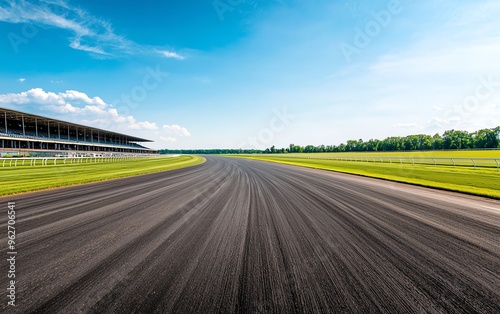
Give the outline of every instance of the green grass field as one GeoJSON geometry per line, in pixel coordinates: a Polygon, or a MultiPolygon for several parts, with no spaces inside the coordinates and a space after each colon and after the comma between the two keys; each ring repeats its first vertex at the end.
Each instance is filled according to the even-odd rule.
{"type": "MultiPolygon", "coordinates": [[[[249,155],[239,156],[231,155],[235,157],[246,158],[299,166],[309,167],[384,179],[447,190],[500,199],[500,172],[495,168],[482,168],[474,169],[470,167],[458,167],[411,164],[363,162],[327,160],[318,158],[323,157],[333,157],[335,154],[294,154],[278,155],[249,155]],[[315,156],[319,159],[310,159],[315,156]]],[[[475,151],[467,152],[461,151],[433,152],[437,156],[492,158],[499,157],[499,151],[475,151]]],[[[407,153],[377,153],[384,156],[430,156],[429,152],[407,153]]],[[[373,153],[357,153],[358,157],[373,156],[378,156],[373,153]]],[[[347,154],[342,155],[356,156],[354,153],[347,154]]]]}
{"type": "Polygon", "coordinates": [[[58,165],[36,166],[0,167],[0,196],[53,188],[125,177],[182,168],[195,165],[204,162],[204,158],[197,156],[180,156],[178,157],[171,157],[130,159],[121,161],[98,163],[91,163],[58,165]]]}

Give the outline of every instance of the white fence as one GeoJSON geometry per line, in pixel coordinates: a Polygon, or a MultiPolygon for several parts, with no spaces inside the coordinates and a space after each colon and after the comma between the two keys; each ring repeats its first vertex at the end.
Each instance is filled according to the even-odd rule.
{"type": "Polygon", "coordinates": [[[144,158],[144,156],[106,156],[104,157],[48,157],[12,158],[1,158],[0,161],[3,167],[11,166],[15,167],[20,166],[53,165],[69,164],[98,163],[120,161],[130,159],[144,158]]]}
{"type": "Polygon", "coordinates": [[[341,161],[362,162],[385,163],[395,164],[393,163],[412,165],[420,164],[425,165],[460,167],[472,167],[475,169],[480,168],[495,168],[498,172],[500,168],[500,158],[475,158],[453,157],[438,157],[416,156],[411,157],[409,156],[336,156],[308,157],[285,156],[281,155],[279,156],[290,158],[298,158],[313,159],[330,160],[341,161]]]}

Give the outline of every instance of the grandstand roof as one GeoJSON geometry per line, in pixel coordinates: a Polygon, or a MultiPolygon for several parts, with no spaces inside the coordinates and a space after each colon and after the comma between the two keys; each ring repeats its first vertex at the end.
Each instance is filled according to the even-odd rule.
{"type": "Polygon", "coordinates": [[[89,130],[93,130],[115,135],[123,137],[126,137],[129,142],[154,142],[151,140],[145,139],[121,133],[106,130],[75,123],[70,122],[51,118],[33,114],[28,113],[6,108],[0,107],[0,112],[3,111],[8,115],[15,116],[23,115],[24,117],[28,117],[45,120],[45,121],[57,123],[63,123],[72,126],[82,128],[89,130]]]}

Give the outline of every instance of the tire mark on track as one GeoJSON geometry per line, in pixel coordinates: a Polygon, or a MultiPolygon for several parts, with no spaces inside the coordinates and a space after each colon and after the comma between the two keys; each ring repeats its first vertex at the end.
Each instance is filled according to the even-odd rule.
{"type": "Polygon", "coordinates": [[[240,313],[397,312],[426,312],[495,313],[500,307],[500,246],[500,202],[323,171],[247,160],[207,157],[206,163],[194,167],[145,176],[20,196],[18,202],[25,207],[17,223],[25,227],[20,235],[19,306],[14,312],[63,313],[120,313],[124,312],[181,313],[240,313]],[[73,197],[68,202],[60,197],[73,197]]]}

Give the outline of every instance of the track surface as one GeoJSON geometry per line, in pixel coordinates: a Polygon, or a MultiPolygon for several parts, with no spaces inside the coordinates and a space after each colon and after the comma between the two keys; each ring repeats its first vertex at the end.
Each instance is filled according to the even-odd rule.
{"type": "MultiPolygon", "coordinates": [[[[429,312],[498,313],[500,306],[500,202],[361,177],[250,160],[208,157],[205,164],[174,171],[0,199],[3,214],[0,218],[2,234],[6,234],[7,201],[17,201],[17,308],[6,308],[7,298],[3,291],[0,312],[76,313],[81,312],[110,313],[203,313],[224,312],[283,313],[306,312],[388,312],[429,312]]],[[[2,236],[2,273],[7,274],[6,235],[2,236]]],[[[7,287],[7,279],[2,274],[2,286],[7,287]]]]}

